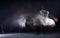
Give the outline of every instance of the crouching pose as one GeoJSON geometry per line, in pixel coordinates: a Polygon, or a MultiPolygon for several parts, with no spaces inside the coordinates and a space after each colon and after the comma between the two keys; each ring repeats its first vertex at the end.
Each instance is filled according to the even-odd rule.
{"type": "Polygon", "coordinates": [[[35,25],[38,25],[36,22],[39,20],[40,24],[39,22],[39,25],[47,26],[55,27],[53,26],[55,26],[55,24],[54,20],[49,18],[48,15],[49,15],[49,11],[43,10],[42,11],[41,9],[40,14],[37,14],[34,20],[35,22],[34,26],[35,25]]]}
{"type": "Polygon", "coordinates": [[[53,28],[55,26],[55,23],[53,19],[51,19],[48,16],[49,15],[49,11],[46,11],[46,10],[40,10],[40,13],[36,15],[33,21],[35,22],[33,24],[34,26],[37,27],[37,30],[40,32],[40,31],[44,31],[45,30],[46,31],[46,30],[51,30],[51,28],[53,28]],[[38,30],[38,29],[40,29],[38,30]],[[39,31],[39,30],[41,30],[39,31]]]}

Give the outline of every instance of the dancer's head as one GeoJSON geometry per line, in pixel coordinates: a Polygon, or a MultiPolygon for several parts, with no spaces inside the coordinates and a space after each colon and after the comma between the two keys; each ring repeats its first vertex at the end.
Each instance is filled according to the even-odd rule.
{"type": "Polygon", "coordinates": [[[43,17],[48,17],[49,13],[49,11],[44,10],[40,10],[40,15],[45,16],[43,17]]]}

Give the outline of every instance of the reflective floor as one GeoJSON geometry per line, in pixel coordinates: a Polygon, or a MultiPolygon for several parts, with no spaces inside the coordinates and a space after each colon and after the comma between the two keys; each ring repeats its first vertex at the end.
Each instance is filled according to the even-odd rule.
{"type": "Polygon", "coordinates": [[[0,34],[0,38],[60,38],[60,34],[38,34],[26,33],[11,33],[9,34],[0,34]]]}

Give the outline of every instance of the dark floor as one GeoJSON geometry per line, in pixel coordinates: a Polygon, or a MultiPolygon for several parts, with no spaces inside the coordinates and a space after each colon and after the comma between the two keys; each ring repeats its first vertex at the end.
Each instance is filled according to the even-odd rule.
{"type": "Polygon", "coordinates": [[[5,25],[3,29],[0,29],[0,33],[2,34],[3,32],[3,34],[10,33],[33,33],[42,34],[40,33],[44,34],[48,34],[52,33],[50,34],[55,33],[60,33],[60,29],[56,27],[56,26],[52,28],[52,27],[45,26],[47,27],[39,26],[41,27],[37,26],[33,27],[34,26],[28,26],[24,28],[16,27],[11,27],[13,26],[7,27],[9,26],[6,27],[5,25]]]}

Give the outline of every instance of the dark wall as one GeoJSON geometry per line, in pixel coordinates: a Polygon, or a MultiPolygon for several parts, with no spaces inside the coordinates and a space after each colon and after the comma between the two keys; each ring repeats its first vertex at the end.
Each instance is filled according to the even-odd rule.
{"type": "MultiPolygon", "coordinates": [[[[17,16],[22,13],[23,14],[27,14],[34,15],[40,11],[40,9],[44,9],[49,11],[50,13],[51,14],[55,16],[59,19],[60,19],[59,15],[60,17],[60,12],[59,14],[60,10],[60,1],[58,0],[38,0],[40,1],[36,0],[3,0],[5,1],[0,1],[0,25],[4,22],[6,22],[4,21],[9,19],[7,18],[11,18],[15,15],[16,16],[17,16]]],[[[60,20],[57,24],[60,25],[59,22],[60,24],[60,20]]],[[[12,20],[10,19],[9,20],[12,20]]],[[[9,22],[10,22],[11,21],[9,21],[9,22]]]]}

